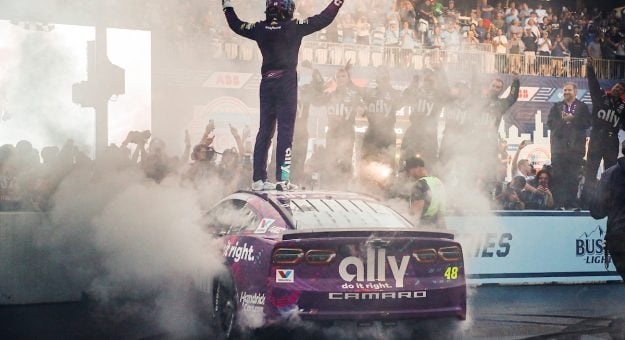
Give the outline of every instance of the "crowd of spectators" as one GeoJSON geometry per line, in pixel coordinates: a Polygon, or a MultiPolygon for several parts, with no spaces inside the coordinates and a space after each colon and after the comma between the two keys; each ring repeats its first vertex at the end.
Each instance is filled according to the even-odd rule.
{"type": "Polygon", "coordinates": [[[148,180],[158,183],[171,176],[180,180],[181,184],[199,189],[205,184],[219,182],[221,191],[230,192],[250,187],[248,181],[251,175],[250,150],[244,148],[244,140],[249,138],[249,130],[244,130],[242,136],[236,128],[231,128],[231,133],[238,146],[218,152],[212,146],[214,138],[214,125],[210,123],[199,143],[192,148],[189,133],[185,134],[185,150],[181,156],[172,156],[167,153],[167,146],[163,140],[151,136],[150,131],[131,131],[123,142],[119,145],[112,143],[104,151],[101,157],[93,160],[69,140],[60,148],[56,146],[49,146],[42,148],[40,153],[30,142],[23,140],[14,145],[6,144],[0,147],[0,211],[48,211],[54,206],[54,193],[64,179],[72,180],[70,175],[80,173],[86,174],[94,179],[123,171],[138,171],[148,180]]]}
{"type": "MultiPolygon", "coordinates": [[[[416,48],[442,50],[474,49],[491,52],[498,56],[495,62],[497,72],[516,72],[530,74],[565,76],[566,59],[591,57],[596,60],[612,60],[625,62],[625,14],[614,11],[601,11],[596,8],[567,8],[553,1],[544,6],[542,1],[503,1],[481,0],[481,5],[477,8],[469,6],[474,1],[433,0],[355,0],[347,3],[333,24],[313,36],[309,41],[397,48],[404,51],[412,51],[416,48]],[[558,59],[545,61],[544,57],[553,57],[558,59]]],[[[200,58],[227,52],[213,47],[224,42],[242,43],[241,39],[227,29],[217,1],[187,0],[175,3],[153,2],[145,12],[146,19],[157,35],[178,45],[178,51],[185,51],[200,58]],[[165,17],[163,13],[176,13],[165,17]]],[[[296,17],[305,18],[315,14],[326,5],[327,0],[298,0],[296,8],[296,17]]],[[[262,7],[252,2],[241,2],[236,4],[236,9],[240,16],[250,21],[262,19],[262,7]]],[[[619,75],[625,75],[625,68],[620,64],[609,71],[619,75]]]]}

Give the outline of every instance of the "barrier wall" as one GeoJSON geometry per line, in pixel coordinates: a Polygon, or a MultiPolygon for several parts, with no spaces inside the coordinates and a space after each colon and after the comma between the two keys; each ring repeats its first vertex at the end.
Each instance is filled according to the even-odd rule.
{"type": "MultiPolygon", "coordinates": [[[[587,212],[546,212],[525,211],[521,212],[498,212],[488,216],[480,215],[450,216],[447,221],[449,228],[456,232],[464,248],[468,283],[473,284],[499,283],[505,284],[586,283],[620,280],[611,265],[608,272],[604,268],[601,242],[605,233],[605,222],[592,219],[587,212]]],[[[0,213],[0,305],[77,301],[90,282],[77,282],[80,275],[71,272],[72,266],[62,261],[72,256],[59,256],[59,254],[67,255],[73,249],[58,249],[63,242],[58,242],[55,230],[45,214],[29,213],[0,213]]]]}
{"type": "Polygon", "coordinates": [[[586,212],[550,211],[523,211],[521,212],[497,212],[489,216],[482,215],[454,216],[447,218],[448,227],[455,232],[463,247],[466,266],[467,279],[469,284],[485,284],[489,283],[512,284],[580,283],[619,281],[620,277],[615,271],[614,265],[610,264],[609,271],[605,269],[602,243],[606,228],[606,220],[596,221],[586,212]]]}

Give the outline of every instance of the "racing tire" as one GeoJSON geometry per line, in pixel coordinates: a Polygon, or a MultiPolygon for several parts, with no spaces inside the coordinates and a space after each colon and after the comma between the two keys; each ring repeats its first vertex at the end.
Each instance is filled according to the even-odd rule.
{"type": "Polygon", "coordinates": [[[228,339],[237,339],[237,306],[236,291],[233,283],[231,279],[220,279],[215,281],[213,288],[213,323],[213,327],[219,338],[228,339]]]}

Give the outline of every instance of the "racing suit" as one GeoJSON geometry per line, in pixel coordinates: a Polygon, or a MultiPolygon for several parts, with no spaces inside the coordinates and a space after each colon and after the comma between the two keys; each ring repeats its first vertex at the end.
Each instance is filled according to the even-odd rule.
{"type": "Polygon", "coordinates": [[[604,162],[604,169],[608,169],[616,163],[619,151],[619,141],[618,134],[623,122],[622,118],[625,114],[625,103],[621,100],[610,95],[604,94],[600,87],[594,68],[590,62],[587,66],[588,85],[591,95],[593,107],[592,112],[592,123],[585,174],[584,194],[585,198],[591,197],[597,182],[597,172],[602,158],[604,162]]]}
{"type": "Polygon", "coordinates": [[[419,155],[419,157],[425,160],[426,164],[436,164],[438,156],[438,141],[437,136],[439,120],[448,89],[444,89],[445,87],[430,89],[423,87],[412,86],[405,89],[403,93],[403,100],[405,104],[410,110],[410,124],[405,133],[401,145],[402,159],[419,155]]]}
{"type": "Polygon", "coordinates": [[[244,22],[239,19],[232,7],[225,7],[224,11],[229,27],[237,34],[256,41],[260,49],[263,59],[261,70],[262,78],[260,86],[260,122],[255,144],[253,160],[254,164],[253,181],[267,180],[267,166],[268,150],[277,125],[278,133],[276,153],[276,181],[288,181],[290,175],[291,151],[297,107],[297,74],[296,70],[300,45],[303,37],[320,30],[329,25],[334,19],[343,4],[343,0],[333,0],[321,13],[304,20],[290,20],[286,21],[268,20],[251,23],[244,22]]]}
{"type": "Polygon", "coordinates": [[[327,165],[329,167],[328,172],[334,174],[333,178],[326,178],[324,181],[334,187],[343,185],[349,182],[352,175],[352,166],[355,138],[355,131],[354,129],[356,116],[362,110],[364,105],[361,90],[350,82],[347,86],[338,87],[324,98],[325,108],[328,120],[328,130],[326,135],[327,165]]]}
{"type": "Polygon", "coordinates": [[[308,128],[308,121],[311,107],[322,93],[323,82],[320,83],[314,79],[313,82],[300,86],[299,88],[295,128],[295,132],[293,144],[292,177],[299,182],[303,181],[305,164],[308,149],[308,143],[309,139],[308,128]]]}
{"type": "Polygon", "coordinates": [[[395,169],[396,135],[395,131],[396,117],[396,112],[398,108],[401,96],[401,92],[393,88],[390,86],[384,88],[378,87],[365,96],[366,114],[368,122],[368,127],[363,138],[362,155],[363,160],[379,162],[389,165],[395,169]]]}
{"type": "Polygon", "coordinates": [[[607,230],[605,238],[607,248],[618,273],[625,281],[625,158],[621,158],[617,160],[617,164],[611,167],[605,172],[602,175],[595,194],[590,205],[590,214],[596,219],[601,219],[607,217],[607,230]]]}
{"type": "Polygon", "coordinates": [[[481,168],[477,173],[481,175],[482,184],[488,193],[497,181],[496,173],[492,170],[497,168],[499,161],[498,153],[500,136],[499,129],[502,119],[508,110],[518,99],[520,88],[520,82],[518,78],[515,78],[512,83],[509,95],[505,98],[501,98],[493,96],[487,99],[482,107],[475,113],[476,118],[471,120],[473,135],[481,144],[479,148],[485,156],[484,160],[481,164],[481,168]]]}

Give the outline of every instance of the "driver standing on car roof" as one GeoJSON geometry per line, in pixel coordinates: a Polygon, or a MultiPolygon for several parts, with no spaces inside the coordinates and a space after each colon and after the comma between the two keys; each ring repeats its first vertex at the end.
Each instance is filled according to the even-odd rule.
{"type": "Polygon", "coordinates": [[[278,188],[294,189],[296,187],[290,183],[290,169],[292,154],[292,146],[297,107],[297,74],[296,70],[299,50],[303,37],[318,31],[331,24],[345,0],[333,0],[320,14],[301,20],[293,20],[295,5],[294,0],[266,0],[266,20],[250,23],[241,21],[235,13],[231,0],[222,0],[223,9],[229,26],[234,33],[257,42],[263,58],[261,70],[262,77],[260,85],[260,123],[255,145],[253,161],[254,165],[252,190],[272,190],[278,188]],[[268,151],[277,125],[276,178],[278,185],[267,181],[267,165],[268,151]]]}
{"type": "Polygon", "coordinates": [[[409,178],[416,180],[416,183],[412,186],[409,200],[411,214],[417,217],[419,222],[417,226],[422,227],[440,229],[446,228],[444,217],[445,209],[445,189],[441,180],[433,176],[429,176],[423,159],[416,157],[410,157],[405,160],[403,169],[401,171],[405,172],[409,178]]]}

